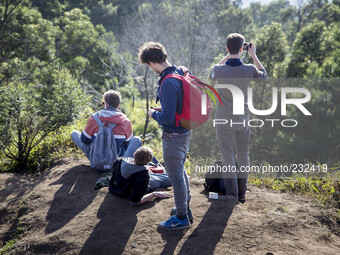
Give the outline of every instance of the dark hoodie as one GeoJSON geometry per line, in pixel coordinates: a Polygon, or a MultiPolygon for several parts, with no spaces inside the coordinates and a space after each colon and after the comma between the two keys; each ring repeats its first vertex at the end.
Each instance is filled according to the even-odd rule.
{"type": "Polygon", "coordinates": [[[112,177],[109,188],[109,191],[116,195],[123,197],[129,198],[131,204],[134,205],[138,204],[143,196],[149,191],[149,181],[150,179],[149,172],[146,167],[129,163],[129,161],[122,157],[118,157],[113,164],[112,169],[112,177]]]}

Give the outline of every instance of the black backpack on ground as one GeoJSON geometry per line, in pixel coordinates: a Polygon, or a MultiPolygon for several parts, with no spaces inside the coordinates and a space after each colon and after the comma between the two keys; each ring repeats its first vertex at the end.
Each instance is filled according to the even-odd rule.
{"type": "MultiPolygon", "coordinates": [[[[210,171],[205,174],[205,183],[203,184],[207,192],[212,192],[221,193],[224,195],[226,194],[224,186],[223,178],[222,177],[222,173],[218,172],[210,172],[210,171]]],[[[223,164],[223,162],[219,160],[220,161],[215,161],[214,165],[217,166],[217,165],[222,166],[223,164]]]]}

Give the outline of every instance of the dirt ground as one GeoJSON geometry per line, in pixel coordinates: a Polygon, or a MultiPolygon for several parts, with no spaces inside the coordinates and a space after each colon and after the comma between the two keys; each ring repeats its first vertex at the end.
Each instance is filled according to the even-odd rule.
{"type": "Polygon", "coordinates": [[[22,236],[7,254],[196,254],[319,254],[340,254],[340,219],[334,212],[319,207],[306,198],[294,194],[277,192],[249,186],[246,204],[234,206],[225,199],[209,200],[201,182],[191,180],[192,200],[191,206],[195,217],[194,222],[189,230],[165,231],[157,228],[158,222],[168,219],[170,210],[174,206],[173,198],[153,201],[136,208],[130,206],[127,199],[119,198],[108,192],[107,187],[95,192],[94,184],[101,174],[90,168],[87,160],[76,160],[66,159],[42,175],[32,178],[25,178],[11,174],[0,174],[0,247],[16,233],[22,236]]]}

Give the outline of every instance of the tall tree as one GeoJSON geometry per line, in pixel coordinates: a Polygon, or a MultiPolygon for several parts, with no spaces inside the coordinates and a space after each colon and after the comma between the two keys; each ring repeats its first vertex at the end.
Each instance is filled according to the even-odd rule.
{"type": "Polygon", "coordinates": [[[274,70],[275,66],[284,60],[289,48],[287,44],[286,36],[282,30],[281,24],[277,23],[271,23],[273,24],[264,26],[256,36],[257,55],[261,61],[264,65],[269,76],[275,75],[274,70]]]}
{"type": "Polygon", "coordinates": [[[326,52],[322,49],[323,34],[326,29],[325,23],[322,21],[314,20],[314,21],[302,29],[297,35],[296,39],[293,44],[292,49],[290,61],[289,61],[287,73],[288,77],[303,77],[306,73],[307,67],[308,69],[309,62],[316,62],[319,66],[322,62],[326,52]]]}

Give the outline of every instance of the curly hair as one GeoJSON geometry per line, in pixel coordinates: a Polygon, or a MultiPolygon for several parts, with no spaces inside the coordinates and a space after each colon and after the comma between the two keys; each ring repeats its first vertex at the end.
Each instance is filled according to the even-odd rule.
{"type": "Polygon", "coordinates": [[[139,49],[139,53],[138,55],[140,63],[145,64],[150,64],[150,62],[157,63],[161,64],[167,60],[167,53],[163,45],[159,43],[155,42],[145,42],[139,49]]]}
{"type": "Polygon", "coordinates": [[[112,90],[108,90],[110,91],[105,92],[103,96],[106,103],[110,106],[112,106],[116,108],[120,105],[121,97],[121,96],[120,92],[112,90]]]}
{"type": "Polygon", "coordinates": [[[146,165],[151,161],[153,157],[153,153],[152,149],[146,146],[141,146],[143,147],[138,148],[134,154],[134,158],[136,166],[137,165],[142,165],[142,166],[146,165]]]}

